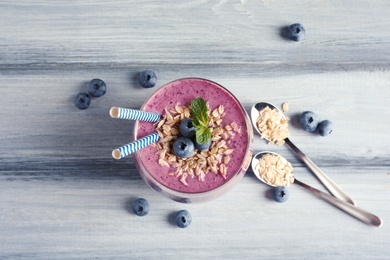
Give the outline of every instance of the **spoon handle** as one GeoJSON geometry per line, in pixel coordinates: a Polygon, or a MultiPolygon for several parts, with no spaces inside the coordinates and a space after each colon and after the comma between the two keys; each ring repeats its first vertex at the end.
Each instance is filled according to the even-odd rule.
{"type": "Polygon", "coordinates": [[[328,190],[328,191],[336,197],[349,203],[353,205],[356,205],[350,197],[331,179],[310,159],[296,146],[293,144],[289,138],[285,138],[285,142],[296,154],[312,171],[315,175],[320,181],[328,190]]]}
{"type": "Polygon", "coordinates": [[[328,194],[318,190],[306,184],[299,181],[300,180],[294,179],[294,183],[310,191],[320,198],[339,208],[340,209],[356,218],[369,225],[380,227],[382,224],[382,220],[378,217],[369,212],[366,211],[351,204],[339,199],[332,196],[328,194]]]}

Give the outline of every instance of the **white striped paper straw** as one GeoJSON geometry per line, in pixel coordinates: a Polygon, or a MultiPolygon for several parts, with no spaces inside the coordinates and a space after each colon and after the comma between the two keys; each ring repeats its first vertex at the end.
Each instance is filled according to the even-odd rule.
{"type": "Polygon", "coordinates": [[[158,113],[148,112],[137,110],[125,108],[117,107],[112,107],[109,113],[112,118],[118,118],[131,120],[135,120],[151,122],[153,123],[158,121],[159,119],[160,121],[160,116],[158,113]]]}
{"type": "Polygon", "coordinates": [[[118,159],[120,159],[129,155],[153,143],[158,141],[160,138],[157,132],[155,132],[151,134],[141,138],[135,141],[125,145],[119,148],[115,149],[112,153],[113,158],[118,159]]]}

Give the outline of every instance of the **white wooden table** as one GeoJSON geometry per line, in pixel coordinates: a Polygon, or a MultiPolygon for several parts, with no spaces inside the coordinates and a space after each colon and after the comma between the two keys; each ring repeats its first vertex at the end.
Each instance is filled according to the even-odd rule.
{"type": "MultiPolygon", "coordinates": [[[[390,141],[388,134],[390,119],[390,28],[389,1],[207,1],[202,0],[180,1],[34,1],[2,0],[0,7],[0,259],[209,259],[389,259],[390,141]],[[129,142],[134,123],[110,118],[108,112],[111,106],[138,108],[153,91],[167,82],[189,76],[206,78],[222,84],[235,94],[248,111],[255,102],[263,100],[278,104],[289,100],[291,118],[305,110],[313,110],[323,119],[333,120],[335,128],[331,136],[323,138],[291,126],[291,139],[363,208],[381,217],[385,223],[379,228],[368,226],[293,184],[290,189],[291,197],[286,203],[278,204],[267,197],[268,187],[257,180],[250,169],[239,185],[219,199],[201,204],[182,204],[166,199],[145,184],[135,168],[132,156],[118,161],[111,158],[111,150],[129,142]],[[81,112],[73,104],[73,98],[93,78],[102,78],[108,85],[107,95],[93,100],[90,109],[81,112]],[[307,30],[304,42],[292,42],[281,37],[281,28],[295,22],[301,22],[307,30]],[[137,84],[136,74],[145,69],[152,69],[157,73],[158,83],[154,89],[143,89],[137,84]],[[185,208],[192,214],[193,222],[187,229],[178,229],[171,221],[172,213],[185,208]],[[131,212],[129,205],[137,197],[149,199],[151,212],[142,219],[131,212]]],[[[324,191],[323,187],[288,147],[269,146],[255,134],[254,151],[269,150],[281,153],[292,163],[298,178],[324,191]]]]}

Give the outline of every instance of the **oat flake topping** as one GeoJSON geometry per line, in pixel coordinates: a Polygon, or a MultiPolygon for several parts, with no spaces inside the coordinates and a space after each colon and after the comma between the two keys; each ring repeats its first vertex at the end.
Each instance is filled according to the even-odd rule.
{"type": "Polygon", "coordinates": [[[210,108],[208,112],[209,117],[208,126],[211,132],[211,138],[212,142],[208,151],[200,151],[196,150],[192,157],[182,158],[175,155],[172,146],[175,140],[180,136],[179,129],[179,124],[183,119],[191,117],[190,107],[177,103],[174,108],[169,109],[165,108],[165,113],[160,121],[155,124],[156,129],[160,137],[160,141],[153,145],[157,147],[159,158],[158,163],[164,167],[171,167],[173,170],[168,175],[177,177],[184,185],[188,185],[187,178],[198,178],[199,181],[204,181],[206,175],[210,172],[216,174],[220,174],[223,178],[227,179],[227,165],[230,160],[230,156],[234,151],[234,149],[229,149],[229,139],[235,136],[235,134],[241,132],[241,127],[234,122],[228,125],[223,126],[223,119],[225,115],[224,108],[221,104],[210,113],[210,108]]]}

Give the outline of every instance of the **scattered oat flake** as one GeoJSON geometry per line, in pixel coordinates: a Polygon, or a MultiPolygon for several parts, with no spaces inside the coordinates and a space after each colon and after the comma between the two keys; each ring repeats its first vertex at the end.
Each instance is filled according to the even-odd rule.
{"type": "Polygon", "coordinates": [[[283,112],[288,112],[289,108],[289,104],[288,101],[286,101],[282,104],[282,108],[283,112]]]}

